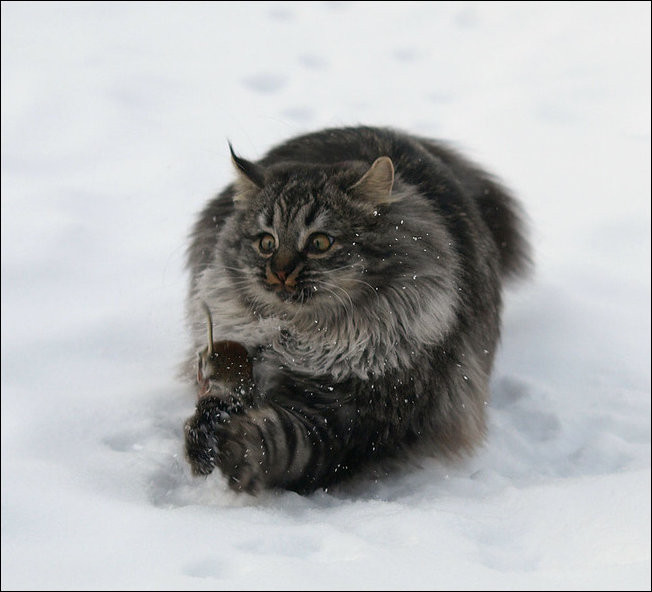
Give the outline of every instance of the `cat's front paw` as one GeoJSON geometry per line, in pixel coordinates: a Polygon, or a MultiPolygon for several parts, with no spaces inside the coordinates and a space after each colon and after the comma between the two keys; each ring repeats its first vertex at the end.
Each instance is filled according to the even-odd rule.
{"type": "Polygon", "coordinates": [[[223,409],[222,401],[217,397],[203,397],[198,403],[195,414],[187,420],[184,427],[185,433],[185,450],[187,458],[195,475],[206,475],[212,472],[217,463],[218,441],[219,426],[229,420],[229,413],[223,409]]]}
{"type": "MultiPolygon", "coordinates": [[[[240,437],[240,426],[232,425],[226,426],[218,458],[218,466],[227,479],[230,488],[238,492],[244,492],[254,495],[260,492],[266,485],[265,474],[262,461],[256,454],[257,450],[240,437]]],[[[233,424],[238,424],[237,419],[233,424]]]]}
{"type": "Polygon", "coordinates": [[[255,494],[264,488],[264,473],[261,460],[256,453],[262,449],[260,443],[250,442],[251,426],[244,415],[240,415],[242,409],[241,405],[226,403],[222,398],[209,396],[203,398],[198,402],[195,414],[185,422],[185,452],[194,475],[208,475],[218,466],[227,479],[230,487],[235,490],[255,494]]]}

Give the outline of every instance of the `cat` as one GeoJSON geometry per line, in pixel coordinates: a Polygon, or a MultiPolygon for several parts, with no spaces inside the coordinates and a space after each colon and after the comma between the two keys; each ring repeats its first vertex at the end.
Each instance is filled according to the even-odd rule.
{"type": "Polygon", "coordinates": [[[522,208],[493,177],[443,143],[388,128],[352,127],[319,131],[288,140],[254,163],[237,155],[229,143],[236,174],[234,182],[205,206],[193,228],[188,253],[190,284],[187,310],[194,342],[192,364],[206,347],[206,305],[212,314],[217,337],[243,345],[251,360],[253,381],[246,386],[227,387],[217,379],[207,395],[199,398],[194,415],[185,422],[185,453],[194,475],[206,475],[218,467],[234,490],[255,494],[272,487],[305,494],[341,483],[372,467],[422,454],[458,457],[469,453],[485,439],[489,379],[500,335],[501,297],[504,281],[526,275],[531,259],[522,208]]]}

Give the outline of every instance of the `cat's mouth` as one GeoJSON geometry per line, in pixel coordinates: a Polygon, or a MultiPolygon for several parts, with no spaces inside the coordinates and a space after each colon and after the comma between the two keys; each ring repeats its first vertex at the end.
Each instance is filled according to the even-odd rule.
{"type": "Polygon", "coordinates": [[[310,289],[298,287],[297,285],[282,285],[265,283],[266,289],[274,293],[282,302],[306,302],[311,298],[312,292],[310,289]]]}
{"type": "Polygon", "coordinates": [[[303,266],[298,266],[292,273],[288,274],[283,271],[273,272],[268,264],[265,271],[263,283],[267,290],[273,292],[284,302],[300,301],[304,302],[307,298],[310,291],[299,286],[298,276],[303,266]]]}
{"type": "Polygon", "coordinates": [[[310,285],[310,283],[293,281],[289,281],[284,283],[276,282],[270,282],[263,279],[262,285],[268,293],[273,293],[282,303],[297,304],[306,304],[312,301],[314,297],[318,294],[317,288],[310,285]]]}

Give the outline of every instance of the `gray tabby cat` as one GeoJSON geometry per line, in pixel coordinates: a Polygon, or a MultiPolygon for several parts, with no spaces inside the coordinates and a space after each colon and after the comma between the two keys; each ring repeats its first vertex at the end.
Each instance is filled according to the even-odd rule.
{"type": "Polygon", "coordinates": [[[412,452],[453,456],[469,452],[483,440],[489,379],[500,331],[501,293],[504,280],[520,275],[528,268],[529,252],[517,204],[492,177],[440,143],[388,129],[359,127],[327,130],[288,140],[254,164],[232,153],[238,179],[207,205],[194,227],[189,254],[191,277],[188,310],[194,337],[193,361],[206,347],[206,304],[212,313],[217,337],[243,345],[251,361],[253,379],[244,386],[214,377],[185,426],[186,455],[195,474],[208,474],[217,466],[235,490],[255,493],[265,488],[285,488],[303,493],[332,485],[382,461],[399,460],[412,452]]]}

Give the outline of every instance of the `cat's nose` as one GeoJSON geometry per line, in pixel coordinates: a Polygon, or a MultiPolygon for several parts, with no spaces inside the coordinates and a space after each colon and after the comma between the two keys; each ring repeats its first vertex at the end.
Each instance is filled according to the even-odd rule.
{"type": "Polygon", "coordinates": [[[296,275],[298,271],[297,268],[288,270],[287,268],[276,270],[267,268],[267,276],[266,280],[269,285],[278,287],[276,289],[283,289],[287,291],[293,291],[296,287],[296,275]]]}
{"type": "Polygon", "coordinates": [[[271,285],[275,285],[281,287],[287,287],[288,285],[293,283],[290,272],[289,272],[284,268],[280,269],[276,269],[268,266],[266,272],[266,279],[267,283],[271,285]]]}

